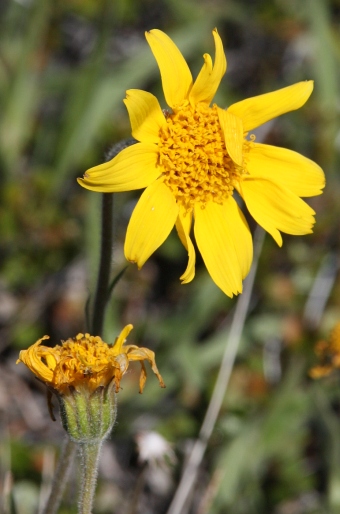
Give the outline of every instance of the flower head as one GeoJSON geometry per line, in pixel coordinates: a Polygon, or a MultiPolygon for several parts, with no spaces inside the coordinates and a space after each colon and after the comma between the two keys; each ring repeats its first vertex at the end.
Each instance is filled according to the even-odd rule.
{"type": "Polygon", "coordinates": [[[242,197],[251,215],[281,246],[282,242],[280,231],[296,235],[311,233],[314,222],[314,211],[300,198],[321,194],[324,183],[324,174],[317,164],[297,153],[286,149],[256,143],[251,135],[247,137],[251,130],[283,113],[300,108],[308,100],[313,88],[313,81],[301,82],[274,92],[238,102],[225,109],[211,103],[226,70],[226,60],[221,39],[214,28],[215,62],[208,54],[204,54],[204,64],[195,82],[184,58],[172,40],[160,30],[152,30],[145,35],[159,66],[166,101],[172,111],[162,111],[157,99],[151,93],[133,89],[128,91],[124,101],[129,113],[133,137],[139,142],[121,151],[112,161],[90,168],[78,182],[85,188],[100,192],[118,192],[146,188],[134,210],[128,226],[125,244],[125,258],[141,267],[149,257],[167,238],[174,225],[182,242],[188,253],[188,265],[181,278],[183,283],[191,282],[195,273],[195,251],[190,235],[192,224],[197,245],[212,279],[229,297],[242,291],[242,281],[248,273],[252,260],[252,239],[248,225],[235,199],[235,191],[242,197]]]}
{"type": "Polygon", "coordinates": [[[71,390],[93,392],[101,387],[105,387],[114,381],[116,393],[120,388],[120,380],[127,370],[130,361],[140,361],[142,366],[140,378],[140,392],[142,392],[146,381],[146,371],[143,360],[148,360],[159,381],[161,386],[164,387],[164,383],[156,365],[154,352],[146,348],[140,348],[134,345],[124,345],[125,341],[133,327],[130,323],[123,329],[113,345],[106,344],[99,336],[92,336],[88,334],[78,334],[74,339],[70,339],[52,348],[41,345],[42,341],[50,337],[44,336],[29,348],[21,351],[17,362],[22,362],[43,382],[61,395],[66,394],[71,390]]]}
{"type": "Polygon", "coordinates": [[[328,375],[333,371],[340,368],[340,323],[337,323],[331,332],[328,341],[322,340],[317,343],[315,347],[315,352],[321,363],[320,365],[313,367],[310,371],[310,376],[313,378],[319,378],[328,375]]]}

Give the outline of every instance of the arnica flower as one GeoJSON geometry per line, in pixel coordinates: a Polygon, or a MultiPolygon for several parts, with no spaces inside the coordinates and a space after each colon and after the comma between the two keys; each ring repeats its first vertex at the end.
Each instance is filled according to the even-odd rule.
{"type": "Polygon", "coordinates": [[[309,373],[311,377],[316,379],[321,377],[326,376],[336,369],[340,369],[340,323],[337,323],[331,332],[328,341],[322,340],[317,343],[315,347],[315,352],[320,361],[321,364],[316,366],[311,369],[309,373]]]}
{"type": "Polygon", "coordinates": [[[250,213],[257,223],[270,233],[279,246],[283,244],[280,231],[294,235],[311,234],[315,211],[300,198],[321,194],[324,183],[324,174],[317,164],[293,151],[268,145],[256,143],[251,131],[266,122],[284,113],[300,108],[308,99],[313,89],[313,81],[300,82],[285,88],[238,102],[225,109],[211,103],[226,70],[226,60],[221,39],[214,28],[215,62],[208,54],[204,54],[204,63],[195,82],[184,58],[172,40],[160,30],[152,30],[146,33],[146,38],[159,66],[165,99],[171,110],[163,112],[157,99],[150,93],[136,89],[128,90],[124,101],[130,117],[133,136],[138,142],[122,151],[110,161],[89,169],[78,182],[85,188],[99,192],[118,192],[146,188],[136,206],[129,222],[124,249],[126,258],[141,267],[149,257],[165,240],[175,224],[180,239],[188,253],[188,266],[180,278],[183,283],[191,282],[195,273],[195,250],[190,235],[193,226],[196,243],[212,279],[229,297],[242,291],[242,280],[248,273],[252,260],[252,238],[247,222],[235,199],[235,191],[240,195],[250,213]]]}
{"type": "Polygon", "coordinates": [[[49,391],[55,393],[59,403],[62,422],[65,429],[75,442],[101,441],[111,432],[116,416],[116,397],[115,393],[119,391],[121,378],[126,373],[130,361],[140,361],[141,367],[139,389],[142,393],[146,380],[145,360],[149,362],[160,383],[161,387],[166,387],[156,365],[154,352],[146,348],[140,348],[134,345],[124,345],[126,339],[133,327],[130,323],[123,329],[113,345],[109,345],[98,336],[92,336],[88,334],[79,334],[73,339],[69,339],[52,348],[40,344],[49,336],[44,336],[29,348],[21,351],[17,363],[21,361],[48,387],[49,391]]]}
{"type": "Polygon", "coordinates": [[[80,391],[85,389],[92,392],[99,387],[105,387],[114,381],[116,393],[119,391],[121,378],[126,373],[130,361],[140,361],[142,366],[139,386],[142,393],[146,379],[146,369],[143,361],[147,360],[151,365],[153,371],[159,379],[160,385],[164,388],[164,383],[156,365],[154,352],[146,348],[140,348],[134,345],[124,345],[126,339],[133,327],[130,323],[123,329],[113,345],[106,344],[99,336],[92,336],[88,334],[78,334],[74,339],[70,339],[52,348],[41,345],[43,340],[49,339],[49,336],[45,336],[39,340],[28,349],[21,351],[17,363],[21,361],[44,383],[61,394],[65,394],[70,388],[80,391]]]}

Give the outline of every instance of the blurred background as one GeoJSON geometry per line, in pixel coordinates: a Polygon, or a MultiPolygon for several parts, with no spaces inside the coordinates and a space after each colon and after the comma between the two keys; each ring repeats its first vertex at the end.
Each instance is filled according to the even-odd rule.
{"type": "MultiPolygon", "coordinates": [[[[0,0],[0,6],[0,375],[0,494],[5,514],[36,514],[45,497],[64,434],[59,421],[50,420],[44,388],[23,365],[14,365],[19,352],[47,333],[54,345],[85,330],[84,306],[93,289],[97,271],[100,228],[100,195],[80,188],[75,180],[88,168],[101,162],[110,145],[130,136],[129,120],[122,101],[126,89],[139,88],[155,93],[165,108],[158,68],[144,37],[144,31],[154,28],[165,30],[181,49],[195,77],[202,64],[203,52],[214,53],[212,30],[216,25],[224,43],[229,66],[215,101],[222,106],[307,79],[315,80],[315,91],[305,107],[264,125],[257,133],[258,140],[296,150],[316,161],[325,170],[327,186],[323,195],[308,201],[317,212],[314,234],[302,237],[285,236],[281,250],[269,236],[265,237],[249,311],[230,385],[199,472],[194,491],[183,514],[286,514],[340,512],[340,389],[337,375],[314,382],[308,375],[309,369],[318,362],[313,347],[340,321],[339,242],[340,192],[339,169],[340,133],[339,128],[340,0],[76,0],[0,0]]],[[[94,513],[145,514],[166,513],[207,408],[225,346],[236,303],[216,288],[199,257],[194,282],[182,286],[179,280],[188,258],[175,232],[140,271],[131,264],[117,286],[107,314],[104,339],[111,343],[126,323],[135,325],[128,342],[152,348],[168,388],[161,390],[151,371],[143,395],[138,395],[138,364],[124,378],[119,396],[118,422],[102,456],[94,513]]],[[[114,268],[117,273],[126,265],[122,251],[126,226],[140,192],[115,194],[115,229],[114,268]]],[[[76,474],[74,470],[60,513],[75,514],[76,474]]]]}

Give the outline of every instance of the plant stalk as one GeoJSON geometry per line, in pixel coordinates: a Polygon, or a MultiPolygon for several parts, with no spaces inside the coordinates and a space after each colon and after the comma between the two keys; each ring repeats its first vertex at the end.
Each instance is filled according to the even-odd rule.
{"type": "MultiPolygon", "coordinates": [[[[112,290],[109,285],[111,270],[114,235],[113,208],[113,193],[102,193],[101,229],[100,259],[97,283],[92,313],[92,320],[90,328],[90,332],[94,335],[102,336],[105,316],[105,312],[112,290]]],[[[108,162],[118,155],[124,149],[136,143],[135,139],[131,138],[126,140],[123,140],[113,146],[106,154],[105,161],[108,162]]]]}
{"type": "Polygon", "coordinates": [[[102,336],[104,322],[105,312],[109,296],[109,282],[111,270],[113,243],[113,193],[102,193],[102,199],[101,222],[101,235],[100,260],[97,283],[94,301],[91,329],[91,334],[98,336],[102,336]]]}
{"type": "Polygon", "coordinates": [[[96,484],[97,480],[98,464],[102,441],[96,441],[98,442],[84,443],[79,443],[78,446],[81,463],[81,483],[79,500],[78,505],[78,514],[92,514],[92,509],[96,484]]]}
{"type": "Polygon", "coordinates": [[[41,513],[42,514],[56,514],[58,510],[68,478],[76,448],[76,444],[66,435],[63,445],[57,468],[53,480],[49,497],[45,506],[41,513]]]}

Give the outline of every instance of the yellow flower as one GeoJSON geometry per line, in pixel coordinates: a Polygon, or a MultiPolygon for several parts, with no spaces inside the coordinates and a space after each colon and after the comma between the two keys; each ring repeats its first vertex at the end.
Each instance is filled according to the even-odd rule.
{"type": "Polygon", "coordinates": [[[95,390],[102,386],[106,388],[113,380],[117,393],[120,387],[120,380],[127,370],[130,361],[140,361],[142,366],[140,378],[140,392],[142,392],[146,381],[146,371],[143,360],[148,360],[159,381],[161,386],[165,387],[161,376],[156,366],[154,352],[146,348],[140,348],[134,345],[124,346],[126,339],[133,327],[131,324],[125,327],[113,345],[106,344],[99,336],[92,336],[88,334],[78,334],[74,339],[70,339],[52,348],[41,345],[42,341],[50,337],[45,335],[29,348],[21,351],[17,363],[21,361],[42,381],[60,394],[67,394],[70,388],[79,391],[86,390],[90,392],[95,390]]]}
{"type": "Polygon", "coordinates": [[[317,356],[321,361],[321,365],[316,366],[311,369],[309,373],[312,378],[319,378],[328,375],[333,371],[340,368],[340,323],[337,323],[331,332],[329,337],[329,341],[322,340],[317,343],[315,347],[315,352],[317,356]]]}
{"type": "Polygon", "coordinates": [[[300,108],[308,100],[313,88],[313,81],[301,82],[274,92],[240,101],[225,109],[211,103],[226,69],[226,60],[221,40],[216,29],[212,32],[215,43],[215,63],[208,54],[204,54],[204,64],[195,82],[184,58],[172,40],[160,30],[151,30],[146,37],[159,66],[166,101],[172,111],[162,111],[157,99],[150,93],[136,89],[128,90],[125,102],[130,118],[133,137],[139,142],[125,149],[109,162],[90,168],[78,182],[85,188],[100,192],[117,192],[145,188],[129,222],[125,244],[125,258],[141,267],[149,257],[167,238],[174,225],[182,242],[188,253],[188,265],[181,278],[183,283],[191,282],[195,273],[195,251],[190,235],[192,224],[197,245],[212,279],[229,297],[242,291],[242,280],[248,273],[252,260],[252,239],[248,225],[234,197],[235,190],[242,197],[251,215],[281,246],[282,242],[280,231],[296,235],[311,233],[315,212],[300,198],[321,194],[324,183],[324,174],[317,164],[297,153],[286,149],[255,143],[252,136],[246,137],[251,130],[283,113],[300,108]]]}

